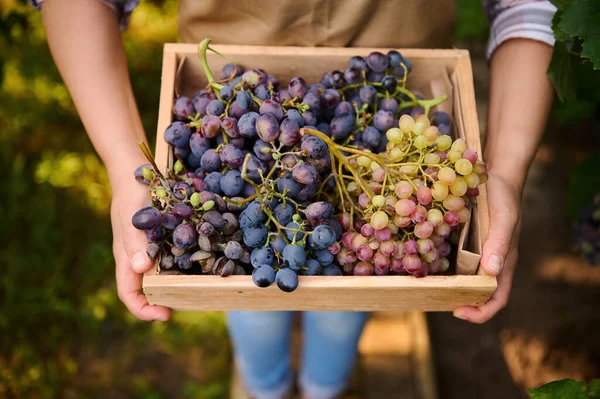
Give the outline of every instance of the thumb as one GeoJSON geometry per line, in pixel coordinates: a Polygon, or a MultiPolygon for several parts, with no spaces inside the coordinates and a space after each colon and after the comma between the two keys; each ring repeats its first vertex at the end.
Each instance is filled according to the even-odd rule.
{"type": "Polygon", "coordinates": [[[513,235],[518,221],[517,210],[515,209],[495,213],[491,216],[489,234],[487,239],[484,244],[482,252],[482,266],[486,274],[494,276],[500,274],[506,258],[511,248],[513,235]]]}
{"type": "Polygon", "coordinates": [[[124,225],[123,246],[128,257],[133,271],[140,274],[144,273],[150,269],[154,263],[147,255],[146,250],[148,243],[146,236],[142,231],[135,229],[132,225],[125,227],[124,225]]]}

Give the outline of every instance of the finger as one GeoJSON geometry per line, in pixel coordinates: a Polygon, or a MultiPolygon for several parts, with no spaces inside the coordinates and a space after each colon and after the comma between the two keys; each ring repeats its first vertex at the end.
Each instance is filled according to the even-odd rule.
{"type": "Polygon", "coordinates": [[[498,276],[498,286],[486,304],[479,307],[467,306],[460,307],[454,310],[454,316],[461,319],[474,323],[479,324],[486,322],[496,315],[499,311],[505,307],[508,301],[512,285],[513,270],[511,267],[498,276]]]}
{"type": "Polygon", "coordinates": [[[129,263],[127,255],[123,248],[117,242],[114,246],[115,259],[117,264],[116,269],[116,275],[118,295],[120,299],[131,313],[138,318],[145,321],[156,320],[165,321],[170,318],[170,309],[162,306],[150,305],[147,299],[141,292],[142,280],[142,276],[134,271],[129,263]]]}
{"type": "Polygon", "coordinates": [[[517,209],[505,208],[490,215],[490,227],[488,237],[485,242],[482,251],[482,257],[481,264],[486,274],[496,276],[500,274],[510,250],[513,236],[518,220],[517,209]]]}
{"type": "Polygon", "coordinates": [[[142,231],[136,229],[131,223],[131,218],[124,218],[122,227],[123,235],[122,243],[133,271],[137,273],[142,274],[151,269],[154,263],[147,255],[146,250],[148,243],[146,236],[142,231]]]}

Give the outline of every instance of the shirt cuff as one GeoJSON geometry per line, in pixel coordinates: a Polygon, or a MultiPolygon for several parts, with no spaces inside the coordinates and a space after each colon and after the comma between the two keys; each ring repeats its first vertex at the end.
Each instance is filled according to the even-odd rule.
{"type": "Polygon", "coordinates": [[[499,13],[492,24],[487,49],[487,57],[489,61],[494,52],[504,41],[515,38],[524,38],[531,39],[543,42],[553,46],[555,42],[552,26],[552,20],[557,8],[548,1],[543,2],[529,3],[522,4],[506,9],[499,13]]]}
{"type": "MultiPolygon", "coordinates": [[[[139,0],[98,0],[113,10],[119,19],[121,31],[126,30],[129,24],[131,14],[135,8],[139,5],[139,0]]],[[[39,9],[41,5],[45,0],[29,0],[30,3],[34,8],[39,9]]]]}

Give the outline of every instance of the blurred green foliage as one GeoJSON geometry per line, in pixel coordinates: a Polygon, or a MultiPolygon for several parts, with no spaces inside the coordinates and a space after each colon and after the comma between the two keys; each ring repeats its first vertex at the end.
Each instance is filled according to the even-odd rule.
{"type": "MultiPolygon", "coordinates": [[[[4,0],[0,13],[0,168],[0,254],[0,398],[82,398],[86,397],[135,398],[222,398],[227,395],[230,363],[230,352],[224,319],[220,313],[176,313],[172,322],[151,324],[138,321],[128,313],[116,296],[109,218],[110,189],[104,167],[90,144],[65,87],[53,63],[47,46],[39,13],[22,0],[4,0]]],[[[129,59],[133,85],[145,128],[151,139],[156,127],[163,42],[176,41],[176,0],[143,2],[133,15],[130,29],[123,36],[129,59]]]]}

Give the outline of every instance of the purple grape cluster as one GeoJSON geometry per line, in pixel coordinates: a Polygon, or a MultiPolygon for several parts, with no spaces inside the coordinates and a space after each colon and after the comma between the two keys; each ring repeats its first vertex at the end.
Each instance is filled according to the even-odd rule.
{"type": "Polygon", "coordinates": [[[579,211],[578,219],[575,223],[574,228],[576,245],[588,264],[591,266],[596,266],[600,265],[600,193],[595,198],[592,204],[582,207],[579,211]]]}

